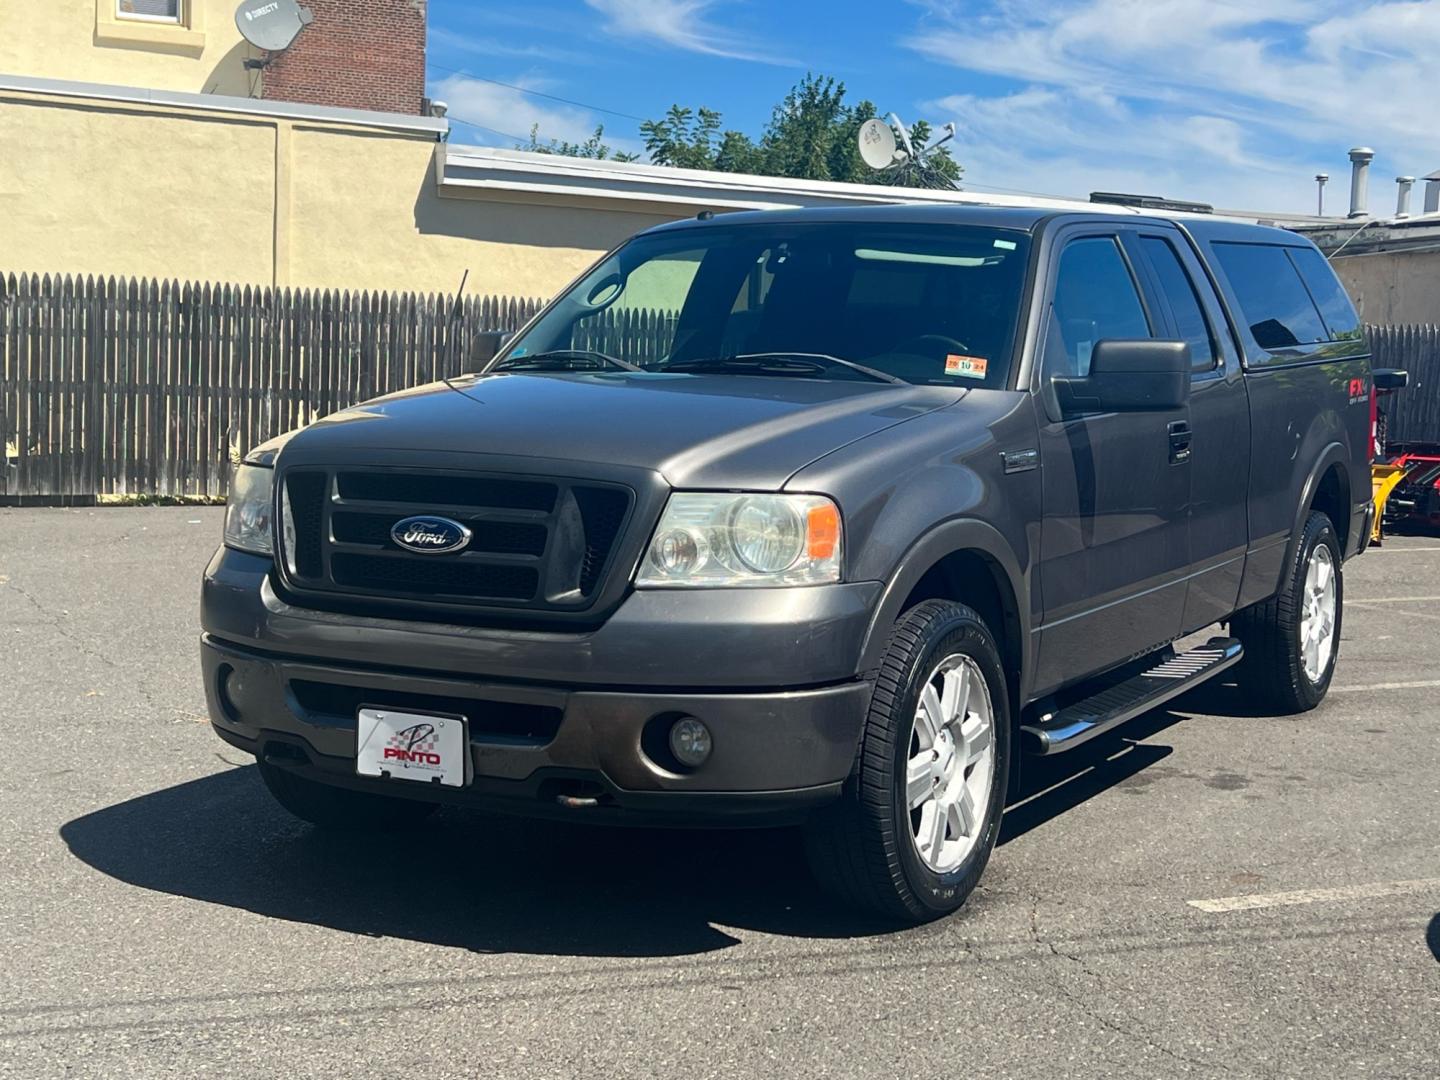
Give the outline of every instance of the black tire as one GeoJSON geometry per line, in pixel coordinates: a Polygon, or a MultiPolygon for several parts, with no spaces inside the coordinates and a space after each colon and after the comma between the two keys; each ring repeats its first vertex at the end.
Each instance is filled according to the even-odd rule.
{"type": "Polygon", "coordinates": [[[422,821],[436,810],[437,804],[337,787],[306,778],[286,769],[261,761],[258,765],[261,778],[270,793],[283,808],[296,817],[328,830],[343,831],[384,830],[405,827],[422,821]]]}
{"type": "Polygon", "coordinates": [[[903,613],[893,629],[878,673],[854,768],[839,801],[816,815],[805,829],[806,849],[812,869],[822,885],[847,904],[910,923],[926,922],[957,910],[975,888],[993,850],[1005,804],[1011,741],[1009,702],[1001,659],[991,631],[972,609],[957,603],[930,599],[903,613]],[[942,875],[926,865],[917,850],[906,793],[905,772],[914,720],[924,683],[937,663],[958,652],[973,660],[984,678],[991,702],[994,775],[975,844],[957,866],[942,875]]]}
{"type": "Polygon", "coordinates": [[[1230,621],[1230,631],[1244,646],[1244,658],[1236,669],[1239,688],[1253,701],[1280,715],[1305,712],[1317,707],[1328,691],[1338,658],[1343,617],[1343,570],[1339,543],[1331,521],[1324,513],[1312,512],[1303,526],[1291,564],[1287,566],[1281,590],[1268,600],[1237,613],[1230,621]],[[1332,647],[1328,662],[1318,679],[1312,679],[1305,670],[1300,630],[1303,611],[1305,581],[1312,555],[1321,544],[1329,548],[1335,580],[1335,612],[1332,647]]]}

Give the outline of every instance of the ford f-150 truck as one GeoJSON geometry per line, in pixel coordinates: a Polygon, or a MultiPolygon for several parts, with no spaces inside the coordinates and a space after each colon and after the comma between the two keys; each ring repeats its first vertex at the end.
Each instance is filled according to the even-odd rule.
{"type": "Polygon", "coordinates": [[[266,786],[286,809],[323,827],[381,827],[412,823],[443,803],[615,823],[801,825],[816,874],[846,900],[910,921],[959,908],[983,872],[1024,754],[1059,754],[1223,672],[1278,713],[1310,710],[1327,694],[1341,637],[1344,561],[1364,550],[1369,531],[1370,360],[1354,309],[1322,255],[1290,232],[1202,215],[973,206],[894,206],[735,214],[669,224],[637,235],[586,272],[476,373],[366,402],[256,449],[235,472],[222,545],[204,573],[202,658],[210,714],[219,737],[256,757],[266,786]]]}

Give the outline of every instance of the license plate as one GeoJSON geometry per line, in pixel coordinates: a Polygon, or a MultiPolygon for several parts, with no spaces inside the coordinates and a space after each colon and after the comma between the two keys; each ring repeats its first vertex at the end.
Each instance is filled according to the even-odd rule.
{"type": "Polygon", "coordinates": [[[359,775],[460,787],[466,783],[468,758],[465,717],[410,713],[392,709],[364,707],[358,711],[356,769],[359,775]]]}

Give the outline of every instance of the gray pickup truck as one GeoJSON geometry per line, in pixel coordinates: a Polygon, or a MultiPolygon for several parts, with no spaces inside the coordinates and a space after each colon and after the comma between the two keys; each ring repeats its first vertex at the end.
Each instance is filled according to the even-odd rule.
{"type": "Polygon", "coordinates": [[[288,810],[323,827],[381,827],[412,823],[443,803],[615,824],[801,824],[816,875],[847,901],[915,922],[959,908],[986,866],[1023,754],[1060,754],[1228,669],[1249,695],[1280,713],[1310,710],[1328,691],[1340,642],[1344,560],[1363,551],[1369,532],[1370,361],[1355,311],[1320,252],[1289,232],[1199,215],[990,207],[916,206],[707,216],[646,231],[609,254],[548,306],[479,372],[361,404],[259,448],[236,470],[223,543],[203,576],[203,674],[213,726],[223,740],[255,756],[267,787],[288,810]]]}

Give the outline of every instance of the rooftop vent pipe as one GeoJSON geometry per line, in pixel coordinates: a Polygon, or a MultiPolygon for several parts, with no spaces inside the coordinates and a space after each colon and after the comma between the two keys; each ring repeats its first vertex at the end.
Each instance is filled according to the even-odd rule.
{"type": "Polygon", "coordinates": [[[1424,177],[1426,183],[1423,201],[1423,212],[1427,214],[1440,213],[1440,169],[1424,177]]]}
{"type": "Polygon", "coordinates": [[[1399,176],[1396,180],[1398,190],[1397,197],[1396,218],[1402,218],[1410,216],[1409,208],[1411,192],[1416,178],[1412,176],[1399,176]]]}
{"type": "Polygon", "coordinates": [[[1349,217],[1353,218],[1366,216],[1368,212],[1368,193],[1367,189],[1369,168],[1375,152],[1369,147],[1356,147],[1349,150],[1349,158],[1352,164],[1352,175],[1349,217]]]}
{"type": "Polygon", "coordinates": [[[1324,217],[1324,188],[1330,177],[1328,173],[1319,173],[1315,175],[1315,180],[1317,184],[1317,216],[1324,217]]]}

